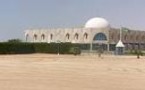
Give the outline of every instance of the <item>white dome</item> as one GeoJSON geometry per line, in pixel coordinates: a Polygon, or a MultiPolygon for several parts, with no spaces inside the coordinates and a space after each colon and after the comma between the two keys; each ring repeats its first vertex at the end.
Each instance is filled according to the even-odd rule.
{"type": "Polygon", "coordinates": [[[93,18],[87,21],[86,25],[85,23],[85,28],[95,28],[99,29],[104,28],[108,28],[109,26],[109,25],[108,21],[103,18],[101,18],[95,17],[97,18],[93,18]]]}

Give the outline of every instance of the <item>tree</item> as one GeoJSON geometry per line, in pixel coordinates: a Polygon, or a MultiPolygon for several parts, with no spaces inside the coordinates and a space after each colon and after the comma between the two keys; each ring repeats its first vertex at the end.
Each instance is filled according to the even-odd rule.
{"type": "Polygon", "coordinates": [[[11,39],[7,41],[10,43],[19,43],[23,42],[19,39],[11,39]]]}

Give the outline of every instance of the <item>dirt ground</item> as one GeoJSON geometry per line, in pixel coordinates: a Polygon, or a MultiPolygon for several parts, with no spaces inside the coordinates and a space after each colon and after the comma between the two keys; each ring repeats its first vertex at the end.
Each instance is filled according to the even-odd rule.
{"type": "Polygon", "coordinates": [[[28,55],[0,55],[0,90],[145,90],[145,57],[141,57],[141,59],[137,59],[136,56],[120,56],[106,55],[100,58],[99,59],[97,55],[83,55],[79,56],[67,55],[60,55],[36,54],[32,54],[28,55]]]}

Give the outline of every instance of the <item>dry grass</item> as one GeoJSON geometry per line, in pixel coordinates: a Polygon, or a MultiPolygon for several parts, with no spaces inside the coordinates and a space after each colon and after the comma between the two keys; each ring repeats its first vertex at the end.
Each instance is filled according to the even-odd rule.
{"type": "Polygon", "coordinates": [[[64,55],[56,56],[58,55],[37,54],[34,54],[30,55],[1,55],[0,58],[0,90],[145,90],[145,57],[141,57],[141,59],[136,59],[136,56],[111,56],[107,55],[102,57],[103,58],[98,58],[98,56],[92,55],[78,56],[64,55]]]}

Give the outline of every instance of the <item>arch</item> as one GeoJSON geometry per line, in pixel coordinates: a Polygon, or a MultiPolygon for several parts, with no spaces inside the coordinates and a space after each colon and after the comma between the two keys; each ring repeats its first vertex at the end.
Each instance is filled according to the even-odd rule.
{"type": "Polygon", "coordinates": [[[115,38],[114,33],[111,33],[110,35],[110,39],[113,40],[114,40],[114,36],[115,38]]]}
{"type": "Polygon", "coordinates": [[[38,37],[35,33],[34,36],[35,37],[33,37],[35,41],[39,38],[38,37]]]}
{"type": "Polygon", "coordinates": [[[29,40],[29,34],[26,34],[25,38],[27,43],[29,40]]]}
{"type": "Polygon", "coordinates": [[[144,41],[145,40],[145,36],[142,36],[142,41],[144,41]]]}
{"type": "Polygon", "coordinates": [[[124,40],[126,41],[128,39],[127,35],[124,35],[124,40]]]}
{"type": "Polygon", "coordinates": [[[76,41],[77,40],[79,39],[79,34],[77,32],[74,37],[76,41]]]}
{"type": "Polygon", "coordinates": [[[53,34],[50,35],[50,40],[54,39],[53,38],[53,34]]]}
{"type": "Polygon", "coordinates": [[[41,40],[45,40],[45,35],[43,33],[41,36],[41,40]]]}
{"type": "Polygon", "coordinates": [[[133,35],[130,35],[130,40],[134,41],[133,35]]]}
{"type": "Polygon", "coordinates": [[[88,34],[86,32],[84,35],[84,39],[88,39],[88,34]]]}
{"type": "Polygon", "coordinates": [[[140,40],[139,39],[139,35],[136,36],[136,41],[140,40]]]}
{"type": "Polygon", "coordinates": [[[66,35],[66,39],[69,40],[70,38],[70,34],[68,32],[66,35]]]}
{"type": "Polygon", "coordinates": [[[103,33],[97,33],[93,39],[94,41],[97,40],[104,40],[102,41],[107,40],[107,38],[105,34],[103,33]]]}

